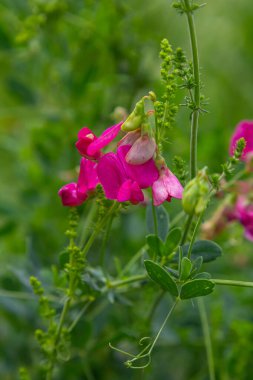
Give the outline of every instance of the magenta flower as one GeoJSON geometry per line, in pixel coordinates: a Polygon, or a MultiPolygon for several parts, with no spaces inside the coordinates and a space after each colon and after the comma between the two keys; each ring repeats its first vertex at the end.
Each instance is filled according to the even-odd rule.
{"type": "Polygon", "coordinates": [[[159,206],[160,205],[165,201],[171,202],[170,201],[172,197],[176,198],[181,199],[182,197],[183,188],[176,176],[165,166],[162,166],[160,170],[160,174],[158,179],[154,182],[152,186],[153,200],[155,206],[159,206]]]}
{"type": "Polygon", "coordinates": [[[88,153],[88,149],[91,143],[92,143],[97,140],[97,137],[89,128],[85,127],[78,132],[78,140],[75,144],[78,150],[81,155],[90,159],[97,159],[101,156],[101,152],[100,151],[93,155],[91,155],[88,153]]]}
{"type": "Polygon", "coordinates": [[[73,182],[63,186],[59,191],[58,194],[61,198],[63,206],[72,206],[72,207],[81,205],[81,204],[86,200],[87,196],[86,194],[80,194],[78,190],[78,184],[73,182]]]}
{"type": "Polygon", "coordinates": [[[239,123],[236,127],[234,134],[232,136],[230,144],[230,155],[232,156],[236,147],[237,142],[240,138],[244,138],[246,142],[246,145],[243,151],[243,153],[241,157],[241,160],[245,161],[248,153],[253,152],[253,121],[244,120],[239,123]]]}
{"type": "Polygon", "coordinates": [[[249,240],[253,241],[253,204],[248,203],[247,199],[243,196],[239,196],[237,200],[235,208],[238,219],[245,229],[245,237],[249,240]]]}
{"type": "Polygon", "coordinates": [[[113,139],[115,139],[120,131],[123,121],[118,124],[108,128],[99,137],[95,136],[93,132],[89,129],[85,127],[80,130],[78,134],[78,141],[76,142],[76,146],[80,154],[90,159],[96,160],[100,158],[102,154],[101,149],[108,145],[113,139]]]}
{"type": "Polygon", "coordinates": [[[141,190],[151,186],[158,177],[158,171],[153,160],[151,159],[144,164],[140,165],[132,165],[127,163],[125,158],[131,146],[129,145],[121,145],[118,149],[116,154],[111,152],[104,155],[99,161],[97,169],[99,180],[104,189],[106,197],[109,199],[115,199],[120,202],[129,201],[134,204],[144,201],[144,196],[141,190]]]}
{"type": "Polygon", "coordinates": [[[80,169],[78,180],[77,183],[74,182],[63,186],[59,191],[58,194],[61,198],[63,206],[78,206],[82,204],[86,200],[90,193],[94,191],[98,183],[97,168],[97,164],[85,158],[81,158],[80,169]]]}

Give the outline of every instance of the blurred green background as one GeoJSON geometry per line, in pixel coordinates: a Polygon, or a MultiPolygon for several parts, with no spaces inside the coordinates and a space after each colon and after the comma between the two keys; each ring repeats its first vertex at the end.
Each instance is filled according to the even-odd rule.
{"type": "MultiPolygon", "coordinates": [[[[1,138],[0,160],[1,164],[0,201],[0,279],[2,290],[0,294],[0,379],[16,379],[19,365],[30,365],[33,351],[37,346],[32,333],[39,325],[36,301],[25,299],[30,296],[29,275],[38,275],[50,288],[50,265],[58,263],[58,257],[65,244],[64,232],[67,225],[68,210],[62,207],[57,192],[62,185],[75,179],[79,156],[74,146],[78,130],[84,125],[93,129],[98,134],[113,123],[112,113],[117,106],[124,107],[129,112],[139,98],[151,90],[161,95],[159,48],[162,37],[168,38],[173,47],[181,46],[190,54],[186,20],[172,9],[170,1],[72,0],[0,0],[0,126],[1,138]]],[[[199,142],[199,167],[207,165],[213,170],[218,170],[227,157],[229,139],[235,125],[242,119],[253,119],[253,4],[251,0],[224,0],[211,2],[196,13],[196,20],[203,87],[202,91],[209,100],[208,114],[200,117],[199,142]]],[[[108,341],[112,338],[119,341],[123,336],[134,340],[142,336],[153,292],[135,293],[128,295],[133,304],[141,302],[142,307],[138,310],[128,305],[106,305],[103,313],[96,313],[80,326],[74,338],[77,353],[59,374],[59,379],[111,379],[144,379],[144,375],[127,370],[122,364],[122,359],[108,349],[108,341]]],[[[218,380],[249,380],[253,378],[251,362],[253,330],[252,290],[218,289],[207,301],[213,334],[218,380]]],[[[145,379],[168,380],[207,379],[205,352],[196,308],[189,303],[175,313],[155,355],[152,367],[147,371],[145,379]]],[[[252,279],[252,245],[243,239],[241,226],[232,227],[219,238],[225,252],[223,258],[212,266],[213,276],[248,280],[252,279]]],[[[143,244],[145,234],[144,209],[136,208],[120,218],[113,226],[118,241],[111,239],[109,250],[117,253],[117,259],[123,262],[143,244]]],[[[187,162],[189,155],[189,111],[181,109],[170,137],[167,155],[170,165],[174,155],[181,155],[187,162]]],[[[156,331],[169,303],[164,301],[158,310],[153,326],[156,331]]],[[[165,206],[173,216],[178,212],[179,203],[165,206]]],[[[85,204],[80,210],[84,218],[88,208],[85,204]]]]}

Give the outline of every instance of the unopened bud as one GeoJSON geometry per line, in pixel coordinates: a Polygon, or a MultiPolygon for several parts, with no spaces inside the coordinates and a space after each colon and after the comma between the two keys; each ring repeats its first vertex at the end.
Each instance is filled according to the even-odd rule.
{"type": "Polygon", "coordinates": [[[205,168],[198,173],[196,177],[191,180],[185,187],[183,192],[183,196],[182,203],[184,211],[188,214],[194,214],[198,215],[202,213],[205,209],[208,203],[209,199],[209,184],[205,168]]]}
{"type": "Polygon", "coordinates": [[[146,115],[145,117],[144,106],[144,99],[142,98],[136,105],[133,111],[128,117],[124,123],[122,124],[121,129],[122,131],[127,132],[133,131],[141,127],[141,124],[145,121],[146,115]]]}

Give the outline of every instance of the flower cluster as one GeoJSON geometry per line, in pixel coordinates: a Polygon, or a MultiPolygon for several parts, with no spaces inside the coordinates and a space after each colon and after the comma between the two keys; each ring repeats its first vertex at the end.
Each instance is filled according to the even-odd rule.
{"type": "MultiPolygon", "coordinates": [[[[211,219],[204,223],[203,227],[203,231],[206,238],[211,239],[223,230],[228,223],[235,221],[239,222],[244,228],[244,234],[247,239],[253,241],[253,184],[251,179],[247,181],[238,181],[229,189],[229,193],[222,204],[213,215],[211,219]]],[[[236,127],[231,139],[229,151],[232,157],[235,152],[238,141],[242,138],[244,139],[246,144],[240,159],[242,161],[246,163],[245,170],[248,174],[252,172],[253,142],[253,121],[241,121],[236,127]]]]}
{"type": "Polygon", "coordinates": [[[170,201],[172,197],[178,198],[182,198],[182,187],[179,181],[176,177],[167,167],[163,158],[157,152],[157,146],[152,134],[145,127],[143,128],[141,117],[132,113],[125,122],[121,122],[107,129],[98,137],[88,128],[84,127],[79,131],[76,147],[82,156],[79,175],[77,183],[73,182],[62,187],[58,192],[64,206],[77,206],[83,203],[92,192],[93,194],[99,183],[103,188],[105,195],[108,199],[124,202],[129,201],[133,204],[137,204],[144,201],[144,196],[143,189],[152,188],[153,201],[155,206],[162,204],[165,200],[170,201]],[[111,152],[105,153],[101,150],[108,145],[118,136],[121,131],[126,131],[130,124],[130,129],[117,144],[116,152],[111,152]]]}

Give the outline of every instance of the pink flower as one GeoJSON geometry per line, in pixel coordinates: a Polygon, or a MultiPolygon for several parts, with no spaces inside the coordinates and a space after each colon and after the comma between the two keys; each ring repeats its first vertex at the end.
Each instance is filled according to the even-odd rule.
{"type": "Polygon", "coordinates": [[[249,240],[253,241],[253,204],[249,204],[247,200],[244,196],[239,196],[236,203],[235,210],[237,214],[237,217],[241,224],[244,226],[245,230],[245,237],[249,240]]]}
{"type": "Polygon", "coordinates": [[[234,134],[232,136],[230,144],[230,155],[232,156],[236,147],[236,143],[240,138],[244,138],[246,142],[246,146],[243,151],[243,153],[241,157],[241,160],[245,161],[248,153],[253,152],[253,121],[244,120],[239,123],[236,127],[234,134]]]}
{"type": "Polygon", "coordinates": [[[118,149],[116,154],[111,152],[104,155],[99,161],[97,170],[100,183],[101,183],[104,189],[106,197],[109,199],[115,199],[120,202],[129,201],[134,204],[144,201],[144,196],[141,190],[150,186],[158,177],[158,171],[153,160],[151,159],[144,164],[140,165],[132,165],[127,163],[125,158],[131,146],[129,145],[121,145],[118,149]]]}
{"type": "Polygon", "coordinates": [[[183,188],[176,176],[165,166],[162,166],[160,170],[160,174],[158,179],[153,183],[152,188],[154,205],[157,206],[161,205],[166,200],[170,202],[170,201],[172,197],[181,199],[182,197],[183,188]]]}
{"type": "Polygon", "coordinates": [[[108,145],[113,139],[115,139],[119,132],[120,132],[121,126],[123,122],[120,123],[108,128],[102,133],[100,137],[96,137],[87,127],[81,129],[78,134],[78,140],[76,146],[80,154],[88,158],[96,160],[100,158],[102,154],[101,149],[108,145]]]}
{"type": "Polygon", "coordinates": [[[63,206],[78,206],[82,204],[86,200],[90,193],[94,191],[98,183],[97,168],[97,164],[85,158],[81,158],[80,169],[78,180],[77,183],[74,182],[63,186],[59,191],[58,194],[61,198],[63,206]]]}

